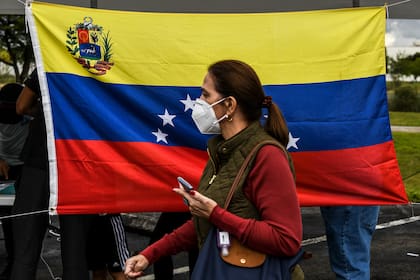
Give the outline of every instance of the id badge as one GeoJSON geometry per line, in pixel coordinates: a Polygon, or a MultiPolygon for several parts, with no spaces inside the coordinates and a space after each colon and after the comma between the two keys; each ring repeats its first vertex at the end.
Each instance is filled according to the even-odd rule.
{"type": "Polygon", "coordinates": [[[229,233],[226,231],[220,231],[218,228],[217,233],[217,245],[220,250],[222,255],[225,256],[229,255],[229,247],[231,246],[229,233]]]}

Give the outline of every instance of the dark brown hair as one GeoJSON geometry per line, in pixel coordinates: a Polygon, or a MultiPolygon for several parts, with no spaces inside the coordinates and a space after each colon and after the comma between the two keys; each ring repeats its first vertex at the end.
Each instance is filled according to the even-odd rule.
{"type": "Polygon", "coordinates": [[[15,83],[9,83],[5,85],[0,89],[0,123],[11,124],[15,124],[19,122],[23,119],[23,116],[16,114],[16,102],[23,88],[23,86],[19,84],[15,83]]]}
{"type": "Polygon", "coordinates": [[[222,60],[210,65],[208,69],[209,74],[213,77],[216,89],[223,97],[231,96],[235,98],[241,111],[249,122],[260,121],[262,114],[263,103],[268,109],[268,117],[265,123],[264,128],[269,134],[275,138],[286,147],[288,142],[288,128],[282,113],[277,105],[273,102],[265,103],[265,94],[258,76],[251,66],[241,61],[235,60],[222,60]]]}

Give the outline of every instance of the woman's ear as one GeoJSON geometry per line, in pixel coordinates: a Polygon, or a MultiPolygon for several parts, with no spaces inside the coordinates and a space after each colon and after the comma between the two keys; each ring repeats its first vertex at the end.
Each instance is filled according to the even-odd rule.
{"type": "Polygon", "coordinates": [[[232,115],[235,111],[237,108],[237,102],[235,97],[231,96],[230,96],[224,101],[227,108],[227,112],[225,112],[229,115],[232,115]]]}

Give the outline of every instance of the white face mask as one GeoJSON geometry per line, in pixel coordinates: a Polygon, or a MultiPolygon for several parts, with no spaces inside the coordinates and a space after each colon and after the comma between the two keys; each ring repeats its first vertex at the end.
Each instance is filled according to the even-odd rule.
{"type": "Polygon", "coordinates": [[[226,114],[218,120],[212,107],[222,102],[226,98],[224,98],[212,104],[209,104],[205,101],[201,99],[196,99],[193,109],[192,114],[192,118],[197,127],[202,134],[220,134],[221,132],[219,122],[228,117],[226,114]]]}

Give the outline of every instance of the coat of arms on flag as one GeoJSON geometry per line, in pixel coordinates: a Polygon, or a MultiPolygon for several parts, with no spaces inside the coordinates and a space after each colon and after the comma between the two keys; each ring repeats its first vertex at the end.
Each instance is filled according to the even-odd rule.
{"type": "Polygon", "coordinates": [[[67,35],[66,46],[68,51],[77,61],[79,63],[91,73],[98,75],[106,74],[107,70],[110,70],[112,65],[115,64],[111,61],[112,55],[112,44],[109,31],[104,33],[103,27],[93,23],[92,17],[85,16],[82,23],[78,23],[73,26],[70,26],[67,30],[67,35]]]}

